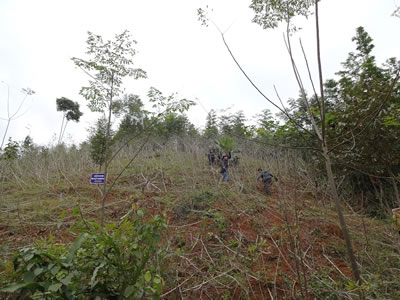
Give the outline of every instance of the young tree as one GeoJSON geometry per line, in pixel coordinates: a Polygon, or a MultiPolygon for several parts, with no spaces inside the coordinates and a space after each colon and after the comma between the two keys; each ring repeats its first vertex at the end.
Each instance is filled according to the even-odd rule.
{"type": "Polygon", "coordinates": [[[257,127],[256,131],[257,135],[266,139],[268,139],[272,138],[275,133],[277,129],[278,125],[269,109],[264,109],[261,113],[254,116],[257,120],[257,127]]]}
{"type": "Polygon", "coordinates": [[[344,237],[347,251],[355,280],[361,285],[361,278],[355,257],[349,233],[346,224],[341,206],[339,195],[335,181],[332,166],[332,156],[328,143],[326,131],[326,101],[324,91],[320,49],[319,16],[319,0],[285,0],[281,1],[267,0],[252,0],[250,7],[254,10],[255,14],[253,21],[265,28],[276,28],[280,21],[285,21],[287,25],[287,33],[286,37],[287,47],[295,76],[297,82],[299,86],[302,98],[306,107],[308,117],[312,125],[312,127],[320,145],[322,156],[324,160],[327,174],[329,191],[331,196],[334,200],[340,224],[344,237]],[[316,33],[318,70],[320,91],[319,96],[315,90],[315,96],[318,101],[320,124],[318,124],[311,108],[308,98],[295,62],[293,58],[290,40],[290,32],[298,29],[292,25],[291,20],[294,16],[298,15],[307,16],[311,13],[310,9],[313,5],[315,9],[316,33]]]}
{"type": "Polygon", "coordinates": [[[23,97],[18,106],[16,110],[13,112],[10,111],[10,88],[4,81],[0,82],[7,86],[7,97],[6,101],[7,109],[7,117],[5,118],[0,117],[0,120],[6,121],[7,123],[5,131],[3,135],[2,141],[0,146],[0,150],[3,148],[4,142],[6,138],[11,121],[12,121],[22,116],[25,112],[21,112],[22,107],[23,107],[28,96],[35,94],[35,92],[29,88],[23,88],[22,91],[23,97]]]}
{"type": "Polygon", "coordinates": [[[232,134],[237,137],[243,137],[251,134],[248,130],[246,124],[245,126],[246,119],[245,115],[243,111],[238,111],[233,115],[231,120],[232,124],[231,126],[232,128],[232,134]]]}
{"type": "MultiPolygon", "coordinates": [[[[139,68],[134,68],[133,59],[137,52],[133,47],[137,42],[132,40],[129,31],[126,30],[120,34],[115,36],[114,40],[103,41],[102,37],[89,32],[89,36],[87,42],[89,59],[76,58],[72,58],[73,62],[90,77],[89,82],[89,86],[81,88],[80,93],[88,102],[89,108],[95,112],[101,112],[107,114],[106,132],[104,140],[104,172],[107,180],[108,167],[110,163],[113,159],[122,149],[126,145],[136,137],[130,138],[108,158],[111,139],[111,121],[115,104],[121,99],[124,91],[122,87],[125,77],[133,77],[133,79],[146,78],[147,76],[145,71],[139,68]]],[[[150,128],[155,120],[164,114],[178,111],[182,113],[195,103],[185,99],[177,100],[174,94],[168,97],[163,96],[160,91],[152,87],[148,93],[149,101],[153,103],[153,107],[164,110],[153,114],[150,120],[150,128]]],[[[114,186],[116,181],[137,156],[136,153],[132,159],[128,162],[108,188],[106,179],[103,189],[102,195],[101,226],[104,227],[104,207],[106,198],[109,192],[114,186]]],[[[139,150],[140,152],[143,148],[149,137],[150,132],[139,150]]]]}
{"type": "Polygon", "coordinates": [[[177,99],[177,95],[175,92],[169,96],[164,96],[162,92],[152,86],[148,93],[149,101],[153,104],[153,108],[157,109],[157,112],[152,113],[150,120],[151,128],[154,133],[164,136],[167,139],[173,135],[186,134],[189,128],[190,123],[186,115],[182,114],[186,111],[193,105],[195,105],[195,102],[185,99],[177,99]]]}
{"type": "Polygon", "coordinates": [[[104,117],[98,119],[95,126],[90,129],[89,144],[90,152],[90,156],[93,162],[99,166],[99,173],[106,160],[109,160],[112,154],[113,134],[112,129],[108,137],[107,136],[107,119],[104,117]],[[107,149],[105,149],[105,144],[109,145],[107,149]],[[105,140],[108,138],[108,141],[105,140]]]}
{"type": "Polygon", "coordinates": [[[19,143],[15,141],[12,140],[11,137],[9,137],[8,142],[5,148],[3,154],[2,152],[1,158],[10,161],[17,159],[19,157],[20,147],[19,143]]]}
{"type": "Polygon", "coordinates": [[[187,133],[189,123],[190,123],[186,115],[185,115],[172,112],[167,114],[154,125],[155,132],[158,136],[162,137],[166,140],[175,135],[183,135],[187,133]]]}
{"type": "Polygon", "coordinates": [[[211,109],[207,115],[206,122],[206,128],[205,126],[204,136],[209,139],[213,139],[217,137],[218,135],[218,124],[216,111],[213,109],[211,109]]]}
{"type": "Polygon", "coordinates": [[[75,102],[67,98],[63,97],[56,99],[56,105],[57,111],[62,111],[63,113],[63,118],[61,126],[60,133],[58,141],[58,144],[60,144],[64,135],[65,131],[68,121],[72,121],[79,122],[80,117],[83,115],[79,108],[80,107],[78,102],[75,102]]]}
{"type": "Polygon", "coordinates": [[[117,137],[120,138],[129,138],[137,135],[145,130],[146,123],[148,123],[148,117],[150,113],[144,109],[144,105],[142,101],[138,95],[128,94],[130,95],[124,95],[122,100],[118,100],[114,102],[114,106],[113,111],[116,116],[122,118],[118,128],[117,137]]]}
{"type": "MultiPolygon", "coordinates": [[[[342,64],[344,69],[337,73],[339,80],[328,80],[325,86],[327,98],[332,102],[331,117],[328,121],[327,133],[331,144],[337,144],[335,159],[348,168],[347,174],[352,175],[354,169],[360,170],[366,174],[374,174],[378,176],[395,178],[394,173],[398,173],[400,169],[400,160],[398,156],[400,149],[398,141],[400,137],[400,84],[393,79],[399,76],[400,62],[394,58],[390,58],[382,67],[377,66],[372,51],[374,47],[372,39],[363,28],[359,27],[353,40],[356,44],[356,51],[350,53],[348,59],[342,64]],[[354,151],[348,151],[348,143],[342,143],[346,140],[350,140],[354,151]],[[364,164],[367,160],[370,164],[364,164]]],[[[397,184],[393,184],[393,188],[396,195],[397,184]]],[[[362,175],[367,178],[367,182],[371,182],[369,176],[362,175]]],[[[400,203],[399,196],[396,201],[400,203]]],[[[359,181],[359,174],[356,181],[359,181]]]]}
{"type": "MultiPolygon", "coordinates": [[[[111,132],[111,123],[113,104],[115,100],[119,99],[123,92],[122,86],[124,78],[129,77],[136,79],[148,77],[143,69],[133,67],[133,61],[136,51],[133,47],[137,42],[131,39],[130,31],[126,30],[119,34],[115,35],[114,40],[103,41],[103,37],[88,31],[87,48],[88,59],[76,58],[72,58],[75,65],[81,69],[90,77],[89,86],[81,88],[80,93],[85,99],[89,101],[88,106],[93,111],[107,113],[107,123],[104,150],[105,155],[108,153],[109,144],[111,132]]],[[[103,187],[103,193],[101,217],[101,224],[103,227],[104,221],[104,206],[107,188],[107,179],[103,187]]],[[[110,161],[105,156],[104,161],[104,171],[106,178],[110,161]]]]}
{"type": "Polygon", "coordinates": [[[28,135],[27,135],[21,145],[21,149],[22,155],[26,155],[32,152],[35,148],[35,146],[32,138],[28,135]]]}
{"type": "Polygon", "coordinates": [[[232,133],[232,126],[233,118],[232,114],[228,112],[230,108],[226,109],[226,111],[225,109],[219,117],[219,125],[218,123],[219,128],[219,132],[223,135],[231,135],[232,133]]]}

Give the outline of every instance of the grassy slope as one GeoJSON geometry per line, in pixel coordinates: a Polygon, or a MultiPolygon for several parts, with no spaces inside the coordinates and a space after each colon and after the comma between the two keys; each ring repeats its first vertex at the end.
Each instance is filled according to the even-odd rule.
{"type": "MultiPolygon", "coordinates": [[[[243,157],[240,165],[232,168],[229,183],[221,183],[218,167],[209,167],[203,154],[166,152],[159,155],[143,156],[121,177],[107,202],[106,214],[107,222],[117,221],[135,204],[150,214],[163,214],[168,218],[169,229],[162,242],[168,253],[165,263],[164,276],[166,282],[163,297],[170,299],[182,298],[189,299],[271,299],[310,298],[333,299],[358,298],[358,292],[353,289],[351,270],[346,258],[343,239],[335,213],[330,207],[329,201],[321,195],[317,196],[304,178],[291,172],[291,165],[284,159],[264,161],[243,157]],[[262,195],[262,184],[255,181],[258,166],[266,167],[279,177],[279,181],[273,184],[271,197],[262,195]]],[[[31,162],[20,163],[7,168],[8,176],[2,180],[0,194],[0,257],[9,257],[13,250],[32,244],[38,239],[53,236],[57,243],[70,243],[76,236],[67,229],[74,223],[73,209],[78,203],[82,206],[85,218],[99,219],[100,195],[95,186],[88,185],[89,175],[93,168],[84,158],[68,154],[61,160],[54,156],[45,164],[35,165],[31,162]]],[[[400,273],[399,242],[390,225],[383,222],[364,218],[351,212],[346,217],[353,236],[357,256],[365,283],[362,287],[367,298],[394,299],[400,298],[398,289],[400,273]]],[[[5,281],[11,270],[11,265],[4,260],[0,270],[0,280],[5,281]]],[[[117,174],[123,159],[115,163],[110,180],[117,174]]]]}

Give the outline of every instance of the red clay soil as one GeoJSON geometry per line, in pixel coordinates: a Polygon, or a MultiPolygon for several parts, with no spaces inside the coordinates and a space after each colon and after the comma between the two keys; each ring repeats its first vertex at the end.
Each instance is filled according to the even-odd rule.
{"type": "MultiPolygon", "coordinates": [[[[185,281],[185,275],[198,273],[197,267],[202,272],[208,272],[208,266],[202,262],[202,258],[209,254],[205,252],[202,242],[212,251],[213,244],[219,244],[218,240],[208,236],[209,231],[217,235],[226,243],[239,235],[246,246],[254,244],[260,241],[262,236],[268,245],[261,249],[257,249],[257,254],[250,266],[252,274],[261,274],[256,276],[246,274],[250,299],[269,299],[275,284],[279,298],[296,297],[288,292],[286,280],[290,278],[294,283],[294,291],[299,292],[299,284],[297,278],[292,242],[283,217],[279,212],[271,208],[258,210],[254,216],[243,214],[232,216],[225,216],[227,220],[226,231],[222,233],[217,231],[214,221],[208,218],[202,219],[195,217],[184,219],[178,217],[170,210],[168,214],[169,233],[164,237],[164,241],[168,238],[174,248],[185,248],[187,252],[185,256],[193,261],[178,259],[172,263],[183,272],[181,282],[185,281]],[[259,222],[271,232],[271,237],[259,226],[259,222]],[[288,277],[283,278],[282,274],[288,277]]],[[[312,256],[307,262],[312,265],[313,271],[324,268],[330,268],[332,278],[340,277],[337,267],[346,277],[352,278],[352,273],[350,268],[340,256],[327,250],[334,242],[343,243],[343,238],[340,228],[336,224],[328,223],[320,219],[300,220],[299,233],[303,253],[312,244],[305,258],[312,256]],[[330,262],[324,255],[329,256],[330,262]]],[[[16,245],[20,247],[33,244],[37,239],[48,238],[50,234],[54,236],[57,243],[70,243],[76,237],[70,233],[66,227],[57,228],[23,227],[15,231],[3,225],[0,229],[0,244],[6,241],[11,245],[16,245]]],[[[163,213],[166,204],[161,204],[156,200],[160,193],[155,191],[144,191],[135,202],[139,208],[145,208],[147,217],[163,213]]],[[[119,205],[111,206],[106,209],[108,218],[118,219],[129,211],[131,204],[130,193],[123,192],[117,195],[110,195],[105,204],[123,200],[127,200],[119,205]]],[[[188,299],[220,299],[228,290],[205,285],[188,295],[188,299]]],[[[233,299],[243,299],[243,290],[239,285],[228,291],[233,299]]],[[[187,282],[187,286],[199,284],[195,277],[187,282]]],[[[180,296],[174,292],[166,299],[173,299],[180,296]]],[[[260,184],[256,189],[263,194],[263,188],[260,184]]],[[[289,222],[293,222],[294,216],[287,216],[289,222]]],[[[223,208],[221,203],[217,203],[219,209],[223,208]]],[[[96,200],[101,200],[97,193],[96,200]]],[[[270,199],[275,199],[274,193],[270,199]]],[[[308,299],[314,299],[311,295],[308,299]]]]}
{"type": "Polygon", "coordinates": [[[21,228],[15,229],[9,228],[4,226],[0,228],[0,244],[4,245],[6,243],[11,246],[11,249],[15,249],[32,245],[39,239],[48,239],[51,235],[54,239],[54,242],[60,244],[68,244],[74,241],[77,235],[70,234],[72,233],[64,226],[57,230],[55,227],[48,228],[44,227],[26,226],[21,228]]]}

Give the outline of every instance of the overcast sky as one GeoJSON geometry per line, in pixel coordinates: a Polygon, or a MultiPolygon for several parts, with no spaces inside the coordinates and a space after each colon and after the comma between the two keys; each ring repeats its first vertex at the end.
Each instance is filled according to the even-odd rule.
{"type": "MultiPolygon", "coordinates": [[[[7,135],[16,140],[23,140],[28,133],[39,144],[50,144],[59,132],[63,115],[56,111],[56,98],[65,97],[79,102],[84,113],[80,123],[69,122],[64,139],[67,142],[82,142],[87,136],[87,130],[100,115],[87,110],[86,102],[79,94],[80,87],[87,85],[88,79],[71,61],[71,57],[85,57],[87,30],[102,35],[104,39],[112,39],[114,35],[128,29],[137,43],[136,67],[140,67],[148,72],[148,80],[128,80],[125,86],[127,92],[141,95],[142,99],[146,103],[146,92],[150,86],[156,87],[166,95],[176,92],[182,97],[198,100],[200,104],[190,110],[189,118],[198,127],[204,127],[207,112],[211,109],[220,110],[231,106],[232,113],[242,109],[249,119],[266,108],[273,109],[249,84],[235,65],[223,44],[219,32],[213,27],[203,28],[197,20],[196,9],[208,5],[213,9],[212,18],[223,31],[227,30],[226,39],[239,62],[263,92],[273,100],[277,101],[273,87],[275,85],[283,99],[298,96],[298,91],[291,69],[282,36],[283,29],[263,30],[251,21],[253,14],[249,8],[250,0],[113,0],[68,0],[0,0],[0,83],[0,102],[0,140],[5,132],[7,113],[7,91],[9,86],[10,115],[17,110],[23,96],[19,90],[29,87],[37,93],[27,99],[20,112],[22,116],[12,121],[7,135]]],[[[380,64],[390,57],[400,57],[400,19],[390,16],[396,6],[396,0],[322,0],[320,6],[322,57],[324,79],[332,78],[355,45],[351,41],[357,26],[363,26],[375,41],[374,54],[380,64]]],[[[301,37],[312,67],[316,71],[314,18],[294,20],[304,29],[292,38],[295,45],[301,37]]],[[[296,47],[299,66],[304,66],[301,54],[296,47]]],[[[304,67],[302,73],[306,79],[304,67]]]]}

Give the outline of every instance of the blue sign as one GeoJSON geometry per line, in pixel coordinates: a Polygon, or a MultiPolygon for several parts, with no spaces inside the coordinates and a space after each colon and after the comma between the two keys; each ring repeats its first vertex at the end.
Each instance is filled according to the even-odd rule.
{"type": "Polygon", "coordinates": [[[91,174],[90,183],[93,184],[104,184],[105,180],[105,174],[103,173],[93,173],[91,174]]]}

